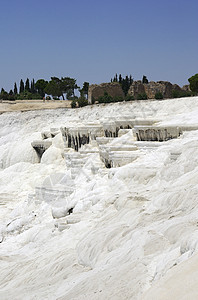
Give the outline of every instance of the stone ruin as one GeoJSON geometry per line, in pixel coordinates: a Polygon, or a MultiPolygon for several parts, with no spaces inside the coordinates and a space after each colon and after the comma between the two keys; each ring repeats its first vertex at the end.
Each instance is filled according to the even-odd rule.
{"type": "Polygon", "coordinates": [[[114,97],[118,96],[120,97],[124,97],[124,94],[120,84],[117,82],[113,82],[111,83],[93,84],[89,86],[88,95],[88,103],[91,104],[93,103],[93,99],[97,100],[99,97],[104,95],[104,92],[107,92],[110,96],[114,97]]]}
{"type": "Polygon", "coordinates": [[[171,98],[172,96],[172,92],[175,91],[185,91],[189,90],[187,85],[182,88],[178,85],[177,84],[173,84],[167,81],[157,81],[159,82],[150,81],[150,82],[146,84],[145,82],[143,85],[142,81],[134,81],[130,87],[128,94],[134,97],[135,98],[137,98],[137,95],[140,94],[146,93],[149,100],[150,99],[154,99],[157,92],[160,92],[163,96],[165,98],[171,98]]]}
{"type": "MultiPolygon", "coordinates": [[[[138,80],[140,81],[134,81],[131,85],[128,92],[128,95],[132,96],[136,99],[138,95],[138,94],[142,94],[146,93],[149,100],[150,99],[155,99],[155,95],[158,91],[159,92],[163,95],[164,98],[172,98],[172,95],[173,91],[185,92],[190,91],[189,86],[190,85],[186,85],[181,88],[179,85],[170,83],[171,82],[165,81],[160,81],[156,82],[152,81],[143,84],[142,81],[138,80]]],[[[88,93],[88,103],[91,104],[93,103],[93,99],[97,100],[99,97],[104,95],[104,92],[107,92],[110,96],[114,97],[119,96],[124,97],[124,93],[123,92],[121,86],[118,82],[113,82],[111,83],[103,83],[98,85],[96,84],[90,85],[88,93]]]]}

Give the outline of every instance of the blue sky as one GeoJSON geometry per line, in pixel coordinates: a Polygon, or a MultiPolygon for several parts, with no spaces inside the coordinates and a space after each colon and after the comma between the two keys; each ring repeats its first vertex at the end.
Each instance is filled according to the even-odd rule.
{"type": "Polygon", "coordinates": [[[4,87],[8,91],[13,88],[14,81],[18,85],[21,78],[25,81],[28,76],[29,80],[42,78],[49,80],[51,76],[69,76],[77,79],[77,83],[81,86],[84,81],[94,83],[109,82],[116,72],[124,75],[131,74],[135,80],[141,79],[144,74],[150,80],[167,80],[180,85],[187,84],[187,79],[198,72],[198,0],[192,0],[148,0],[124,0],[120,1],[114,0],[70,0],[0,0],[1,7],[0,26],[1,39],[0,48],[0,87],[4,87]]]}

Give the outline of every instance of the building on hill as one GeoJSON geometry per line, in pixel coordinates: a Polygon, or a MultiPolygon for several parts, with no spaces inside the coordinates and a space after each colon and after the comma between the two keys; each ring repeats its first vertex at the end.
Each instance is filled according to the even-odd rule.
{"type": "MultiPolygon", "coordinates": [[[[139,80],[140,81],[133,81],[133,82],[130,87],[128,93],[129,96],[133,96],[135,98],[133,99],[138,99],[138,95],[141,95],[146,94],[148,99],[155,99],[157,93],[161,93],[164,99],[165,98],[174,98],[179,96],[177,95],[184,95],[185,97],[185,92],[190,92],[190,90],[189,85],[186,85],[181,88],[179,85],[170,83],[171,82],[165,81],[156,81],[158,82],[151,81],[147,83],[143,83],[139,80]]],[[[119,97],[125,98],[124,91],[123,93],[122,86],[117,82],[110,82],[112,83],[93,84],[89,86],[88,95],[88,103],[91,104],[98,100],[99,97],[103,96],[106,91],[112,98],[119,97]]]]}
{"type": "Polygon", "coordinates": [[[185,86],[182,88],[178,85],[177,84],[173,84],[167,81],[159,81],[157,82],[151,81],[147,83],[143,83],[140,81],[134,81],[131,85],[129,90],[128,93],[128,94],[132,96],[136,99],[139,94],[143,94],[146,93],[149,100],[150,99],[154,99],[157,92],[162,94],[164,98],[172,98],[173,96],[173,92],[177,91],[178,92],[187,91],[187,86],[185,86]]]}
{"type": "Polygon", "coordinates": [[[104,96],[105,91],[106,92],[113,98],[117,96],[122,97],[124,97],[124,94],[121,85],[117,82],[113,82],[111,83],[93,84],[89,86],[88,95],[88,103],[91,104],[93,103],[93,100],[97,101],[97,100],[100,96],[104,96]]]}

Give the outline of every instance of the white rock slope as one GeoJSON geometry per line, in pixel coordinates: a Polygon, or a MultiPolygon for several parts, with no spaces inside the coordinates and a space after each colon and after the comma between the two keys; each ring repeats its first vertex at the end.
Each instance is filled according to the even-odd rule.
{"type": "MultiPolygon", "coordinates": [[[[50,110],[19,113],[5,113],[0,116],[0,264],[0,299],[29,299],[57,299],[61,300],[78,299],[157,299],[176,299],[197,299],[196,284],[190,285],[192,292],[184,288],[182,298],[179,283],[174,280],[180,272],[190,274],[193,267],[190,259],[196,259],[198,246],[198,132],[198,97],[158,101],[145,101],[91,106],[74,110],[50,110]],[[137,124],[146,126],[145,120],[155,120],[155,126],[182,129],[176,138],[163,141],[137,141],[132,129],[122,129],[119,133],[114,125],[121,124],[121,120],[144,120],[144,124],[137,124]],[[67,141],[62,138],[61,128],[73,128],[70,132],[75,132],[75,128],[93,124],[105,124],[108,134],[103,138],[101,129],[98,138],[93,134],[90,140],[76,149],[66,147],[67,141]],[[43,139],[49,146],[42,149],[42,155],[38,155],[31,143],[43,139]],[[170,287],[171,283],[176,286],[171,295],[170,287]],[[108,132],[108,123],[113,129],[108,132]]],[[[180,277],[182,287],[185,287],[185,275],[180,277]]]]}

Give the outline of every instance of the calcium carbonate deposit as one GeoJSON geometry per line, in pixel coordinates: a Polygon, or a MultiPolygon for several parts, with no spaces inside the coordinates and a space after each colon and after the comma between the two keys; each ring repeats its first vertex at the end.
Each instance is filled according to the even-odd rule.
{"type": "MultiPolygon", "coordinates": [[[[63,109],[39,111],[3,113],[0,117],[0,299],[29,300],[111,299],[115,300],[128,299],[161,299],[162,293],[152,294],[151,289],[177,267],[188,262],[197,251],[198,241],[198,97],[157,101],[136,101],[132,102],[90,106],[78,109],[63,109]]],[[[198,295],[188,298],[183,293],[183,298],[172,297],[172,299],[197,299],[198,295]]]]}

